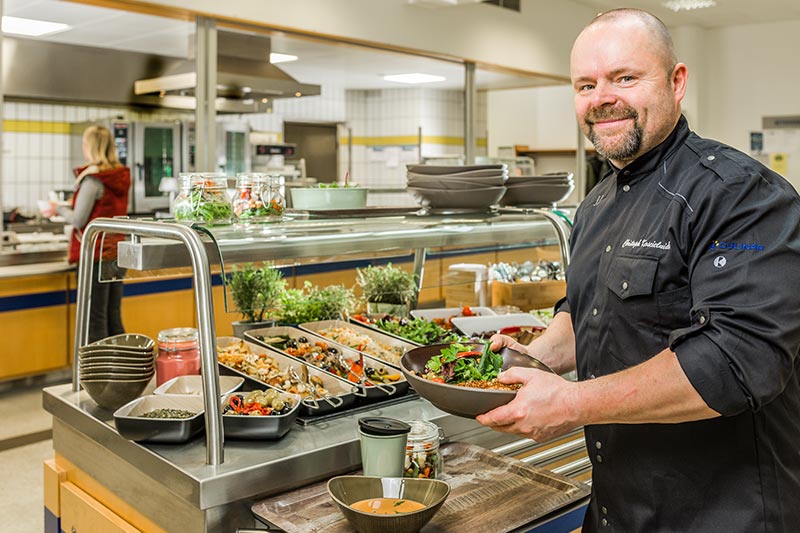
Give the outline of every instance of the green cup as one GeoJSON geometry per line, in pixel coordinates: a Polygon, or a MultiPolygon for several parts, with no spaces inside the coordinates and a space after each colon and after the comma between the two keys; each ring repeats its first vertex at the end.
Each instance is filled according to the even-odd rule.
{"type": "Polygon", "coordinates": [[[411,429],[410,425],[398,420],[384,417],[363,417],[358,420],[363,472],[363,476],[388,477],[402,477],[406,450],[407,436],[411,429]]]}

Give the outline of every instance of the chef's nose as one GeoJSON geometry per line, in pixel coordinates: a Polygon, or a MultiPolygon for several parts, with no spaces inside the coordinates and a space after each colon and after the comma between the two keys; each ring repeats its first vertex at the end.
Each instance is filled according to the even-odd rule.
{"type": "Polygon", "coordinates": [[[601,79],[596,85],[592,93],[592,105],[595,107],[600,107],[606,105],[612,105],[617,102],[618,96],[615,87],[611,84],[602,80],[601,79]]]}

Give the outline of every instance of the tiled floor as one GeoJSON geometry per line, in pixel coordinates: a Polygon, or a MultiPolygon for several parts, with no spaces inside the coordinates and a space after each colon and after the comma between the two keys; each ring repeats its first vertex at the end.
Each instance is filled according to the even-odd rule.
{"type": "Polygon", "coordinates": [[[52,418],[42,407],[42,385],[16,384],[12,386],[6,385],[0,395],[0,470],[0,530],[4,533],[33,533],[43,531],[43,461],[54,456],[50,434],[52,418]]]}

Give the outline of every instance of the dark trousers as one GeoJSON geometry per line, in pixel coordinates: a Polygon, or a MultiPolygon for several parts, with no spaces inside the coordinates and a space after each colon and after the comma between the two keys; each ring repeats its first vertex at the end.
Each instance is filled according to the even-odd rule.
{"type": "Polygon", "coordinates": [[[118,267],[115,261],[96,261],[93,266],[92,273],[91,295],[89,325],[89,343],[94,342],[98,340],[125,332],[121,316],[121,303],[123,292],[123,285],[122,281],[107,282],[99,279],[107,280],[114,278],[120,279],[124,276],[125,270],[118,267]]]}

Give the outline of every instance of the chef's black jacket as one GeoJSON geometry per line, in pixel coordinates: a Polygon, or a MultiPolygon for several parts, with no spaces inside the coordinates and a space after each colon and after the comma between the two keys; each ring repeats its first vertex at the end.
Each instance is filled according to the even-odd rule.
{"type": "Polygon", "coordinates": [[[570,311],[575,334],[578,378],[584,380],[611,374],[643,362],[668,347],[673,350],[690,382],[708,405],[723,416],[714,419],[678,424],[617,424],[586,426],[585,433],[593,470],[593,492],[583,531],[643,532],[670,531],[727,532],[800,531],[800,248],[800,199],[794,188],[776,173],[731,147],[695,135],[682,117],[671,135],[660,145],[622,169],[613,169],[588,195],[576,212],[567,277],[567,298],[558,311],[570,311]]]}

